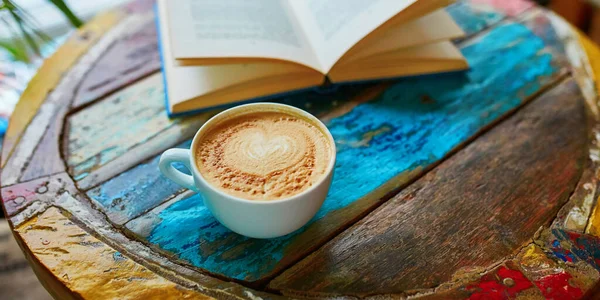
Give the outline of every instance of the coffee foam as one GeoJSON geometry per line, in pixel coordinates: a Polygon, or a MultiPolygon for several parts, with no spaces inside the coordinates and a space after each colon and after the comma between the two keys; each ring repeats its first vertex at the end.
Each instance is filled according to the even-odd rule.
{"type": "Polygon", "coordinates": [[[276,200],[290,197],[307,189],[319,181],[325,174],[333,155],[330,141],[320,129],[305,119],[283,112],[251,112],[229,118],[219,123],[201,136],[195,154],[200,173],[209,183],[227,193],[244,199],[255,200],[276,200]]]}

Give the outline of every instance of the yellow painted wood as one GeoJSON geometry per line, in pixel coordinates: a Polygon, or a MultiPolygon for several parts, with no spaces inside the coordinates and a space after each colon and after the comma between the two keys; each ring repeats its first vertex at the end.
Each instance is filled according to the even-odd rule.
{"type": "Polygon", "coordinates": [[[600,91],[600,83],[598,79],[600,76],[600,49],[597,44],[592,41],[585,35],[578,31],[577,33],[581,45],[585,52],[586,52],[590,67],[593,72],[593,78],[595,82],[596,91],[600,91]]]}
{"type": "Polygon", "coordinates": [[[599,277],[598,271],[588,264],[580,262],[569,264],[563,262],[559,260],[553,260],[537,245],[532,243],[524,248],[516,257],[515,261],[520,267],[524,275],[530,280],[536,284],[540,282],[548,282],[548,279],[558,274],[567,273],[570,278],[567,284],[572,288],[577,288],[584,292],[593,288],[599,277]]]}
{"type": "Polygon", "coordinates": [[[46,98],[50,91],[57,86],[66,71],[70,69],[87,50],[99,40],[103,34],[116,24],[120,20],[125,16],[124,12],[116,10],[110,11],[95,18],[89,22],[76,33],[71,36],[51,57],[46,60],[32,79],[25,90],[16,106],[10,121],[4,140],[2,151],[2,157],[1,166],[4,166],[19,140],[21,135],[37,112],[40,106],[46,98]]]}
{"type": "Polygon", "coordinates": [[[600,237],[600,209],[598,205],[598,200],[597,200],[593,211],[588,221],[587,227],[586,229],[586,233],[599,237],[600,237]]]}
{"type": "MultiPolygon", "coordinates": [[[[600,83],[598,79],[600,78],[600,49],[597,44],[596,44],[583,34],[577,30],[577,35],[581,46],[585,52],[588,60],[589,66],[588,70],[591,70],[592,74],[588,74],[593,78],[595,84],[596,104],[598,104],[598,91],[600,91],[600,83]]],[[[600,237],[600,209],[598,205],[598,199],[596,199],[596,204],[591,214],[587,224],[586,233],[596,236],[600,237]]]]}
{"type": "Polygon", "coordinates": [[[38,217],[33,218],[15,229],[20,238],[36,259],[62,284],[78,296],[88,299],[212,299],[193,290],[186,289],[152,272],[143,266],[127,258],[83,230],[61,213],[58,208],[50,208],[38,217]]]}

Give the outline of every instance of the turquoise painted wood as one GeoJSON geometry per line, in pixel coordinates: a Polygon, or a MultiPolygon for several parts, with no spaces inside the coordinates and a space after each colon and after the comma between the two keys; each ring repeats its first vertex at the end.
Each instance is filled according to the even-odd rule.
{"type": "Polygon", "coordinates": [[[473,69],[463,74],[451,74],[400,80],[378,97],[355,107],[347,113],[330,120],[327,124],[335,139],[338,153],[333,184],[325,204],[308,226],[292,234],[278,239],[264,240],[249,239],[233,233],[217,223],[203,206],[199,195],[168,203],[147,214],[152,216],[148,222],[130,222],[126,226],[146,241],[175,256],[183,262],[216,274],[240,280],[253,281],[263,280],[302,257],[326,241],[334,234],[374,207],[382,196],[393,192],[424,169],[437,163],[451,151],[508,112],[522,104],[527,98],[558,78],[565,63],[562,56],[545,47],[545,42],[522,24],[509,22],[488,32],[475,42],[461,49],[473,69]]]}
{"type": "Polygon", "coordinates": [[[164,115],[163,88],[160,75],[155,75],[145,79],[133,87],[125,89],[94,105],[71,116],[68,121],[69,125],[68,138],[68,156],[66,161],[70,171],[76,180],[83,178],[92,170],[127,152],[132,146],[143,143],[156,134],[174,123],[164,115]],[[123,118],[127,118],[128,122],[122,122],[123,118]]]}
{"type": "MultiPolygon", "coordinates": [[[[155,74],[143,80],[134,86],[124,89],[93,105],[89,108],[76,113],[69,117],[68,146],[67,164],[69,171],[77,181],[82,180],[92,172],[103,166],[139,145],[143,145],[153,138],[162,139],[167,138],[159,133],[175,128],[180,128],[183,133],[188,127],[196,127],[200,125],[215,112],[210,112],[187,118],[168,119],[164,112],[164,101],[161,74],[155,74]],[[122,122],[123,118],[130,121],[122,122]]],[[[339,104],[349,100],[354,93],[358,93],[370,84],[347,86],[340,88],[335,92],[311,92],[285,97],[276,101],[299,106],[316,114],[331,110],[334,103],[339,104]],[[340,98],[337,101],[331,97],[340,98]]],[[[448,8],[449,13],[454,17],[468,35],[478,32],[503,19],[505,16],[495,11],[478,8],[466,3],[458,3],[448,8]]],[[[78,104],[86,102],[78,100],[78,104]]]]}
{"type": "MultiPolygon", "coordinates": [[[[180,193],[184,190],[181,187],[164,177],[158,170],[158,162],[161,155],[156,155],[147,161],[89,190],[87,194],[91,199],[95,200],[99,207],[113,223],[121,225],[180,193]]],[[[313,91],[281,98],[276,101],[302,107],[317,115],[331,110],[334,103],[338,105],[351,101],[353,96],[373,86],[373,84],[360,84],[341,87],[335,91],[313,91]]],[[[190,148],[191,138],[185,142],[174,147],[183,148],[190,148]]],[[[123,150],[112,148],[107,148],[104,153],[110,153],[123,150]]],[[[125,123],[118,126],[126,126],[125,123]]],[[[181,171],[185,168],[180,166],[181,171]]],[[[211,115],[217,112],[210,112],[211,115]]]]}
{"type": "MultiPolygon", "coordinates": [[[[155,156],[152,160],[127,172],[123,173],[89,192],[88,195],[97,202],[113,222],[121,224],[170,198],[182,191],[177,185],[161,183],[157,181],[165,179],[158,174],[147,174],[143,172],[153,173],[157,166],[159,156],[155,156]],[[142,200],[134,200],[136,196],[140,196],[142,200]]],[[[275,101],[299,107],[319,116],[331,111],[336,107],[346,104],[365,91],[378,85],[366,83],[340,86],[333,90],[321,90],[286,96],[275,101]]],[[[448,11],[462,28],[468,36],[481,31],[507,17],[497,11],[474,6],[470,4],[460,2],[448,7],[448,11]]],[[[116,103],[106,103],[119,109],[130,110],[139,101],[143,100],[146,106],[155,107],[162,107],[162,99],[151,97],[147,99],[142,99],[129,96],[132,92],[126,90],[118,97],[126,101],[120,100],[116,103]]],[[[99,155],[88,159],[89,164],[85,162],[76,164],[77,160],[72,160],[74,167],[82,171],[96,168],[107,163],[110,159],[95,161],[95,157],[106,157],[111,158],[124,151],[123,147],[106,147],[99,155]]],[[[102,131],[113,130],[122,130],[120,126],[124,126],[128,123],[108,123],[105,127],[88,129],[89,135],[98,136],[102,131]],[[119,128],[112,129],[115,125],[119,128]]],[[[157,122],[168,126],[172,126],[163,120],[164,116],[159,114],[144,122],[157,122]]],[[[78,123],[73,126],[80,126],[91,122],[86,118],[78,118],[71,121],[78,123]]],[[[89,143],[80,152],[96,153],[89,143]]],[[[166,129],[162,126],[145,126],[153,129],[149,133],[166,129]]],[[[81,173],[80,178],[86,177],[87,173],[81,173]]],[[[141,90],[138,94],[144,94],[141,90]]],[[[142,135],[136,138],[146,137],[142,135]]],[[[170,122],[179,123],[175,120],[170,122]]],[[[77,132],[72,135],[77,136],[77,132]]]]}
{"type": "Polygon", "coordinates": [[[506,16],[495,9],[493,10],[485,10],[482,8],[478,8],[470,4],[459,2],[446,8],[446,10],[461,27],[465,33],[467,37],[470,36],[487,28],[491,25],[503,20],[506,16]]]}

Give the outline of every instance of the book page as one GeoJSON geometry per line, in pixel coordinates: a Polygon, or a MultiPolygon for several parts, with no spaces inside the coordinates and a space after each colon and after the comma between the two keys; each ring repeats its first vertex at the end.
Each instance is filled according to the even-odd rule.
{"type": "Polygon", "coordinates": [[[348,64],[355,60],[371,56],[379,55],[410,47],[442,41],[447,41],[464,36],[463,30],[457,25],[449,14],[443,9],[439,9],[434,12],[414,20],[391,27],[367,43],[359,44],[343,55],[334,68],[341,64],[348,64]]]}
{"type": "Polygon", "coordinates": [[[306,0],[302,1],[288,0],[312,45],[316,52],[323,71],[327,72],[343,54],[364,37],[400,12],[418,0],[326,0],[306,0]]]}
{"type": "MultiPolygon", "coordinates": [[[[174,109],[193,99],[208,95],[214,95],[219,92],[224,93],[231,92],[237,96],[236,100],[244,100],[250,97],[256,97],[296,89],[319,85],[324,79],[323,75],[311,69],[298,65],[292,65],[273,63],[262,63],[234,64],[207,66],[181,66],[172,58],[171,38],[167,28],[167,24],[165,18],[158,18],[158,35],[161,55],[162,69],[166,79],[166,91],[168,95],[167,100],[170,108],[173,113],[183,112],[174,109]],[[277,79],[273,87],[256,84],[271,78],[277,79]],[[242,86],[247,83],[246,95],[239,91],[235,92],[237,87],[242,86]],[[293,80],[283,79],[291,76],[293,80]]],[[[204,107],[225,103],[226,102],[217,103],[222,99],[210,96],[210,99],[205,99],[204,107]]],[[[157,4],[157,10],[161,16],[166,13],[165,1],[159,0],[157,4]]],[[[197,104],[189,110],[203,106],[197,104]]]]}
{"type": "Polygon", "coordinates": [[[257,1],[235,0],[180,0],[172,1],[162,0],[166,7],[168,28],[171,38],[172,53],[175,59],[222,58],[234,57],[239,58],[266,58],[291,61],[311,67],[318,66],[318,61],[305,35],[288,2],[281,0],[263,0],[257,1]]]}

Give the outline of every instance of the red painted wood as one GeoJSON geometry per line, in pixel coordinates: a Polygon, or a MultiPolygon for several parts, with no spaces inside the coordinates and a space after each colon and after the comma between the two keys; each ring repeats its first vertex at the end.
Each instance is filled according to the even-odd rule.
{"type": "Polygon", "coordinates": [[[512,268],[510,268],[504,265],[499,267],[495,271],[485,275],[476,283],[467,285],[465,289],[471,293],[468,299],[477,300],[498,300],[516,298],[520,293],[535,287],[514,265],[510,264],[512,268]]]}

